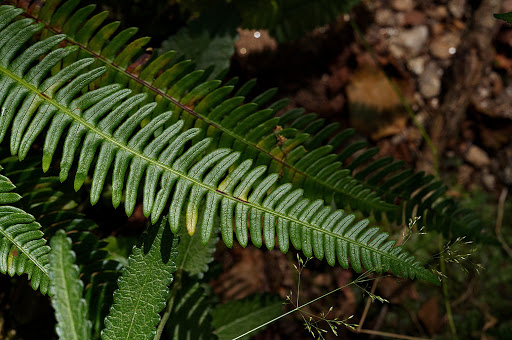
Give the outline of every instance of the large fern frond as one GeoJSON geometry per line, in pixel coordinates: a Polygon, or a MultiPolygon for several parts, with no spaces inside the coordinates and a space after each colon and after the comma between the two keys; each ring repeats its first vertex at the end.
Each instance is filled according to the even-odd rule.
{"type": "MultiPolygon", "coordinates": [[[[333,211],[320,200],[310,200],[303,197],[303,189],[292,190],[291,184],[275,185],[279,177],[276,173],[262,177],[266,170],[265,166],[252,167],[252,160],[246,160],[235,166],[240,153],[222,147],[205,154],[212,139],[207,138],[193,143],[189,148],[187,143],[199,134],[200,129],[189,129],[179,134],[185,122],[179,121],[166,128],[155,138],[153,134],[172,119],[172,112],[165,112],[149,120],[144,127],[140,128],[141,121],[149,119],[157,103],[143,104],[145,95],[128,96],[129,90],[121,89],[119,85],[110,85],[80,95],[80,91],[107,70],[100,68],[81,73],[94,60],[82,58],[48,78],[47,72],[74,49],[67,48],[53,50],[32,68],[27,68],[41,53],[35,53],[36,47],[47,52],[61,40],[61,36],[50,37],[17,54],[29,37],[42,28],[39,24],[32,25],[28,18],[9,24],[11,17],[0,23],[4,39],[0,41],[0,99],[4,114],[0,117],[1,139],[6,135],[9,127],[11,152],[23,160],[43,129],[47,129],[43,150],[43,170],[48,168],[63,139],[60,178],[64,181],[73,167],[75,153],[78,157],[75,188],[80,189],[92,166],[94,170],[91,191],[91,202],[96,203],[112,166],[112,196],[114,207],[119,205],[125,192],[125,209],[128,215],[132,214],[137,198],[139,186],[142,181],[144,214],[156,222],[170,201],[169,222],[174,233],[179,230],[181,211],[185,210],[188,231],[192,234],[200,222],[202,239],[206,243],[212,235],[213,217],[220,211],[222,239],[230,247],[233,243],[233,224],[238,241],[245,247],[249,239],[248,222],[252,242],[258,246],[264,242],[269,249],[274,248],[276,234],[281,251],[287,252],[290,242],[307,256],[325,257],[332,266],[336,260],[345,267],[351,266],[358,271],[365,269],[380,272],[392,270],[395,275],[414,278],[415,276],[437,283],[438,279],[392,241],[386,241],[388,235],[377,228],[367,228],[368,221],[353,223],[354,215],[345,216],[341,210],[333,211]],[[205,206],[204,213],[198,215],[201,204],[205,206]]],[[[3,12],[12,13],[16,10],[11,7],[0,7],[3,12]]]]}
{"type": "Polygon", "coordinates": [[[148,93],[147,102],[154,100],[158,103],[153,116],[171,109],[180,113],[186,127],[196,126],[204,129],[194,140],[208,136],[214,138],[210,148],[228,147],[241,152],[244,159],[253,158],[256,165],[267,165],[268,173],[280,173],[279,183],[291,183],[305,190],[305,196],[311,199],[322,198],[329,202],[333,199],[337,206],[350,206],[367,214],[385,212],[389,220],[404,224],[413,215],[425,217],[419,222],[452,238],[464,235],[478,241],[493,241],[482,232],[485,228],[474,213],[461,208],[456,202],[443,196],[447,187],[429,175],[419,174],[404,169],[402,162],[395,162],[390,158],[376,158],[377,148],[366,148],[367,142],[356,142],[343,147],[354,132],[351,128],[338,133],[339,127],[337,123],[328,124],[315,114],[304,114],[302,109],[295,109],[276,115],[287,103],[283,99],[263,108],[276,92],[273,88],[243,105],[245,97],[255,83],[250,81],[233,94],[236,78],[221,85],[219,80],[205,81],[210,74],[200,70],[195,71],[192,62],[173,59],[175,54],[171,51],[156,58],[142,49],[150,39],[142,38],[129,42],[137,30],[133,27],[114,35],[120,23],[116,22],[101,26],[109,14],[104,11],[89,18],[95,6],[89,6],[73,12],[79,2],[69,1],[60,6],[61,0],[44,1],[20,1],[19,5],[28,9],[28,14],[46,24],[43,36],[64,32],[69,35],[65,41],[80,48],[65,58],[60,67],[68,65],[79,57],[93,56],[97,59],[93,66],[106,65],[109,71],[94,83],[93,88],[116,81],[128,85],[136,93],[148,93]]]}
{"type": "Polygon", "coordinates": [[[68,44],[79,47],[81,51],[72,51],[56,68],[64,67],[84,56],[96,57],[93,67],[105,66],[109,69],[94,84],[92,88],[108,85],[115,81],[123,85],[127,85],[136,93],[147,93],[146,102],[154,101],[158,103],[152,115],[157,115],[169,110],[179,113],[185,122],[185,128],[199,127],[203,130],[194,140],[199,140],[208,136],[213,138],[211,149],[228,147],[242,153],[244,159],[253,158],[257,165],[267,165],[270,173],[281,173],[280,183],[290,183],[304,187],[306,197],[313,198],[334,199],[338,206],[350,205],[365,212],[394,210],[395,206],[381,200],[376,193],[351,177],[348,171],[340,168],[342,155],[337,156],[332,153],[342,144],[344,133],[332,139],[329,144],[319,148],[338,128],[338,124],[332,124],[317,132],[319,123],[315,115],[301,116],[302,110],[291,110],[279,117],[275,116],[287,103],[281,100],[265,108],[266,103],[276,94],[275,89],[271,89],[244,104],[245,97],[255,83],[250,81],[233,94],[236,79],[222,84],[220,80],[205,81],[210,74],[201,70],[195,70],[191,60],[182,61],[174,58],[175,53],[171,51],[156,58],[142,50],[150,39],[141,38],[128,43],[137,30],[133,27],[113,35],[120,23],[114,22],[100,28],[108,13],[103,12],[89,18],[95,6],[87,6],[73,13],[78,2],[69,1],[60,6],[61,0],[53,0],[43,3],[35,2],[29,7],[27,2],[20,2],[21,6],[28,8],[28,14],[46,24],[43,36],[62,32],[68,35],[65,40],[68,44]],[[291,126],[281,131],[275,129],[283,125],[292,122],[291,126]]]}
{"type": "Polygon", "coordinates": [[[49,264],[49,255],[50,247],[46,245],[46,241],[43,237],[40,224],[36,222],[33,216],[18,208],[8,205],[16,202],[22,198],[18,194],[11,192],[15,187],[7,177],[0,175],[0,273],[7,273],[12,276],[17,275],[27,274],[32,286],[34,290],[39,289],[44,295],[48,290],[50,281],[48,272],[49,264]]]}

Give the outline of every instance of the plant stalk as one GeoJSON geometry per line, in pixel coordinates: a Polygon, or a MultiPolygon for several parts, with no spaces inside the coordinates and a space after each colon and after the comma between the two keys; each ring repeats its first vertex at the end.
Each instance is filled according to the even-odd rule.
{"type": "MultiPolygon", "coordinates": [[[[442,279],[441,281],[443,293],[444,302],[448,320],[451,332],[454,340],[458,340],[458,338],[455,324],[453,319],[453,315],[451,309],[448,291],[448,283],[446,279],[442,279]]],[[[440,258],[439,256],[440,269],[442,273],[446,273],[446,269],[445,260],[443,249],[443,237],[441,233],[439,236],[439,240],[440,258]]]]}
{"type": "Polygon", "coordinates": [[[172,290],[170,296],[168,300],[166,309],[162,317],[157,329],[155,336],[153,340],[159,340],[161,337],[165,328],[165,326],[171,314],[177,293],[181,288],[182,270],[178,270],[175,275],[175,278],[172,290]]]}

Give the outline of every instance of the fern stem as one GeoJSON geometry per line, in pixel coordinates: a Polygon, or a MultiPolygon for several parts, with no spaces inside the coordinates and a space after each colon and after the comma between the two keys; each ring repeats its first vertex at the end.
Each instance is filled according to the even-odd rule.
{"type": "Polygon", "coordinates": [[[370,55],[372,59],[379,68],[386,78],[388,82],[398,97],[402,105],[407,112],[414,124],[420,132],[427,145],[431,151],[433,156],[433,165],[436,177],[439,177],[439,170],[437,149],[433,143],[430,137],[424,128],[417,119],[416,115],[409,104],[404,96],[401,91],[396,84],[390,77],[382,68],[380,63],[377,58],[372,48],[367,41],[356,22],[351,17],[350,21],[351,25],[361,42],[364,47],[370,55]]]}
{"type": "MultiPolygon", "coordinates": [[[[441,280],[444,302],[447,316],[450,327],[451,332],[454,340],[458,340],[456,328],[453,318],[452,310],[451,309],[448,291],[448,283],[446,279],[441,280]]],[[[440,253],[439,260],[441,272],[445,274],[446,270],[445,259],[443,249],[443,236],[441,233],[439,236],[439,245],[440,253]]]]}
{"type": "Polygon", "coordinates": [[[175,277],[172,289],[171,294],[168,300],[166,309],[161,319],[156,332],[155,336],[153,340],[159,340],[161,337],[165,328],[165,326],[172,312],[177,293],[181,290],[182,286],[181,287],[182,270],[178,269],[174,276],[175,277]]]}

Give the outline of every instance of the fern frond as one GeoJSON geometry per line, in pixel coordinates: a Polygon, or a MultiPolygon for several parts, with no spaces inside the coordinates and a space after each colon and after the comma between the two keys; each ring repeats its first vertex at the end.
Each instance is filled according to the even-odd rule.
{"type": "Polygon", "coordinates": [[[51,246],[49,271],[51,280],[50,291],[52,295],[52,304],[55,310],[55,314],[57,321],[56,331],[60,339],[68,339],[85,340],[90,339],[91,331],[91,322],[87,320],[87,306],[86,301],[82,298],[83,284],[79,278],[80,272],[78,268],[75,264],[75,255],[71,248],[71,240],[67,238],[64,230],[59,230],[50,241],[51,246]]]}
{"type": "MultiPolygon", "coordinates": [[[[65,57],[58,67],[64,67],[84,56],[92,56],[96,60],[91,66],[105,66],[109,69],[90,88],[105,86],[115,82],[128,86],[136,93],[147,93],[145,103],[153,101],[158,103],[151,116],[171,110],[182,116],[185,128],[196,127],[202,128],[202,132],[195,137],[196,141],[206,137],[214,138],[209,150],[217,148],[230,148],[242,153],[244,159],[254,158],[257,165],[268,165],[268,173],[282,173],[281,183],[291,183],[305,188],[305,195],[310,198],[334,199],[339,207],[349,205],[354,209],[360,209],[365,212],[395,210],[395,206],[381,200],[376,193],[351,177],[347,171],[340,168],[341,163],[333,153],[340,138],[334,138],[332,144],[315,151],[325,139],[338,129],[338,124],[331,124],[321,131],[320,136],[310,136],[318,125],[315,114],[301,117],[286,130],[275,132],[276,128],[302,112],[297,110],[292,110],[277,118],[276,113],[286,105],[285,101],[276,102],[266,108],[262,107],[277,93],[275,89],[269,90],[243,105],[244,97],[255,83],[251,82],[229,98],[235,87],[229,82],[222,85],[220,80],[205,81],[209,74],[201,70],[194,70],[192,62],[175,60],[175,52],[171,51],[155,58],[141,50],[149,39],[141,38],[127,43],[137,30],[132,27],[114,35],[119,23],[115,22],[105,25],[95,33],[107,16],[105,11],[87,19],[94,8],[89,6],[72,13],[76,3],[66,2],[59,7],[61,0],[52,0],[45,3],[34,2],[29,8],[28,14],[46,24],[45,34],[65,33],[69,36],[65,40],[68,44],[79,47],[80,51],[74,51],[65,57]]],[[[179,117],[175,115],[171,121],[177,121],[179,117]]]]}
{"type": "MultiPolygon", "coordinates": [[[[217,338],[213,332],[211,312],[213,303],[210,291],[212,287],[209,287],[205,284],[201,284],[195,280],[189,280],[181,283],[181,288],[177,293],[173,300],[172,310],[168,321],[166,325],[167,330],[171,339],[176,340],[186,339],[203,340],[211,340],[217,338]]],[[[173,286],[173,289],[177,289],[177,286],[173,286]]]]}
{"type": "Polygon", "coordinates": [[[50,247],[46,245],[46,241],[43,237],[40,224],[36,222],[33,216],[18,208],[8,205],[16,202],[21,198],[18,194],[11,192],[15,187],[7,177],[0,175],[0,273],[6,273],[12,276],[26,274],[31,281],[31,285],[34,290],[39,289],[44,295],[48,290],[50,281],[48,272],[50,247]]]}
{"type": "MultiPolygon", "coordinates": [[[[279,175],[273,174],[262,177],[266,170],[265,166],[252,167],[252,160],[247,160],[235,165],[241,154],[222,147],[205,154],[212,139],[203,139],[186,148],[186,144],[200,133],[198,128],[179,133],[185,122],[179,121],[168,127],[156,137],[151,137],[172,119],[172,112],[166,112],[149,119],[157,103],[141,105],[145,98],[144,94],[128,97],[129,90],[120,89],[119,85],[110,85],[79,95],[81,90],[105,72],[105,67],[79,73],[94,61],[82,58],[41,82],[43,77],[56,63],[70,53],[70,49],[55,49],[27,72],[27,66],[13,68],[30,57],[24,51],[12,61],[16,53],[24,44],[18,35],[34,34],[41,27],[24,20],[12,22],[1,34],[11,34],[14,26],[20,33],[0,45],[0,81],[5,85],[0,93],[0,101],[5,109],[4,115],[0,116],[0,124],[6,133],[11,124],[11,151],[21,159],[25,157],[39,134],[47,127],[43,150],[43,169],[48,169],[59,145],[59,140],[64,140],[60,176],[64,181],[73,167],[75,154],[79,155],[74,185],[78,191],[94,164],[91,192],[91,202],[96,203],[112,166],[112,196],[114,207],[119,205],[125,192],[125,209],[128,215],[132,214],[137,198],[139,185],[143,182],[143,212],[156,223],[169,201],[169,223],[173,232],[178,232],[182,210],[186,210],[187,230],[193,234],[199,221],[204,244],[211,238],[214,218],[220,210],[221,231],[224,242],[231,247],[233,243],[233,223],[239,243],[246,247],[249,237],[247,226],[249,221],[251,238],[255,245],[261,246],[264,240],[269,249],[274,248],[276,233],[280,249],[284,252],[288,251],[290,240],[296,249],[302,249],[305,255],[325,258],[333,266],[336,260],[345,267],[351,266],[358,271],[364,269],[380,272],[392,270],[395,275],[414,278],[415,276],[438,283],[438,279],[392,241],[385,242],[388,235],[375,228],[367,228],[368,220],[353,224],[354,215],[344,216],[343,211],[333,211],[320,200],[303,199],[303,189],[292,190],[291,184],[276,185],[279,175]],[[150,121],[141,129],[140,124],[146,117],[150,121]],[[199,216],[199,206],[204,205],[204,212],[199,216]]],[[[55,46],[59,40],[52,37],[40,42],[42,47],[55,46]]],[[[14,10],[3,7],[4,12],[14,10]]]]}
{"type": "MultiPolygon", "coordinates": [[[[178,270],[182,270],[192,276],[197,276],[200,280],[208,270],[208,265],[214,260],[213,255],[216,249],[216,245],[219,239],[213,235],[206,245],[203,244],[200,233],[194,233],[193,235],[189,235],[185,229],[179,231],[180,242],[177,249],[178,253],[176,263],[178,270]]],[[[183,224],[186,225],[185,220],[183,224]]]]}
{"type": "MultiPolygon", "coordinates": [[[[215,328],[215,333],[220,340],[226,340],[233,339],[279,316],[282,311],[283,302],[278,296],[262,295],[253,295],[240,300],[231,301],[216,307],[212,313],[212,323],[215,328]]],[[[256,331],[250,333],[239,339],[247,339],[263,329],[261,328],[256,331]]]]}
{"type": "Polygon", "coordinates": [[[106,327],[102,334],[102,339],[152,339],[156,331],[156,326],[160,319],[159,313],[165,306],[167,296],[169,291],[168,287],[171,283],[173,278],[172,273],[176,270],[175,261],[177,255],[176,248],[179,240],[168,230],[166,221],[164,219],[150,227],[140,247],[134,247],[133,254],[128,258],[129,263],[119,280],[119,289],[114,294],[114,302],[109,315],[105,320],[106,327]]]}
{"type": "Polygon", "coordinates": [[[90,231],[98,227],[95,223],[76,211],[76,206],[72,200],[76,194],[63,193],[54,185],[60,182],[58,177],[46,177],[42,175],[40,157],[36,161],[33,157],[25,160],[26,167],[19,169],[19,162],[13,157],[0,161],[5,167],[5,172],[17,185],[17,191],[23,194],[24,199],[19,202],[22,208],[31,212],[42,225],[42,230],[46,238],[50,238],[59,230],[64,230],[72,242],[72,249],[76,256],[76,263],[81,269],[81,280],[85,286],[84,297],[87,303],[88,311],[88,319],[92,321],[92,339],[98,339],[101,331],[104,327],[104,319],[108,313],[113,300],[113,293],[117,287],[117,280],[121,272],[122,266],[119,262],[109,259],[110,254],[104,250],[105,242],[90,231]]]}
{"type": "MultiPolygon", "coordinates": [[[[305,190],[304,195],[311,199],[333,200],[337,206],[349,206],[368,215],[373,211],[378,218],[383,211],[389,220],[405,225],[411,216],[423,216],[421,223],[451,239],[464,235],[477,241],[492,242],[492,238],[481,233],[485,228],[474,213],[462,217],[460,205],[444,196],[446,186],[429,176],[403,171],[403,162],[393,162],[391,158],[373,159],[378,150],[374,148],[366,149],[367,142],[355,142],[337,152],[354,133],[351,128],[338,133],[338,123],[327,124],[315,114],[303,114],[303,109],[292,109],[276,117],[277,112],[286,106],[286,100],[277,101],[264,110],[264,105],[276,94],[275,89],[268,90],[244,105],[245,97],[255,83],[250,81],[232,95],[236,81],[223,84],[217,80],[206,81],[209,73],[194,69],[192,62],[172,59],[176,54],[171,51],[156,58],[142,50],[148,39],[142,38],[129,42],[137,29],[131,28],[114,35],[119,23],[115,22],[105,25],[95,33],[107,17],[106,11],[88,18],[95,8],[89,6],[72,13],[78,3],[53,0],[45,2],[20,2],[21,7],[28,8],[29,15],[45,23],[46,27],[43,36],[62,32],[70,35],[64,40],[69,44],[79,47],[80,51],[71,52],[58,67],[63,67],[83,56],[94,56],[96,60],[93,66],[105,65],[109,70],[95,83],[92,89],[115,81],[129,86],[136,93],[148,93],[147,103],[155,100],[158,104],[152,115],[158,115],[170,109],[181,115],[185,128],[199,127],[203,130],[193,140],[198,141],[205,137],[213,137],[209,150],[227,147],[241,152],[243,159],[254,159],[256,165],[267,165],[267,174],[280,173],[279,184],[290,183],[305,190]]],[[[354,4],[349,1],[330,4],[349,8],[354,4]]],[[[172,121],[180,119],[177,114],[172,121]]]]}

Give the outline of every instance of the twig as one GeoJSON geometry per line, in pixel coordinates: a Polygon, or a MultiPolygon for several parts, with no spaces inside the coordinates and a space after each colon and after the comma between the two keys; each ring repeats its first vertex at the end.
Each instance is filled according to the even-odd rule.
{"type": "Polygon", "coordinates": [[[417,340],[430,340],[427,338],[423,338],[411,336],[404,335],[393,333],[379,331],[364,329],[359,331],[359,333],[369,334],[374,335],[385,337],[389,337],[398,339],[417,340]]]}
{"type": "Polygon", "coordinates": [[[171,294],[168,301],[166,310],[165,311],[158,326],[155,336],[153,340],[158,340],[160,339],[165,328],[165,326],[171,314],[176,296],[179,290],[181,290],[181,283],[182,271],[178,270],[175,275],[175,278],[171,294]]]}
{"type": "Polygon", "coordinates": [[[495,231],[497,237],[499,242],[501,243],[502,247],[511,258],[512,256],[512,250],[503,237],[501,230],[503,219],[504,207],[508,192],[508,188],[506,186],[502,191],[499,198],[497,210],[497,217],[495,231]]]}
{"type": "MultiPolygon", "coordinates": [[[[442,286],[444,302],[447,316],[450,327],[451,332],[454,340],[458,340],[457,332],[456,329],[451,308],[448,291],[448,284],[446,279],[442,279],[442,286]]],[[[441,233],[439,236],[439,243],[440,255],[439,257],[440,269],[442,273],[446,273],[446,269],[445,260],[443,252],[443,237],[441,233]]]]}
{"type": "MultiPolygon", "coordinates": [[[[368,312],[372,301],[371,297],[368,297],[366,303],[361,319],[357,328],[356,331],[357,332],[359,333],[362,329],[362,327],[366,318],[368,312]]],[[[380,277],[378,277],[373,283],[370,295],[374,294],[375,291],[378,283],[380,281],[380,277]]]]}

